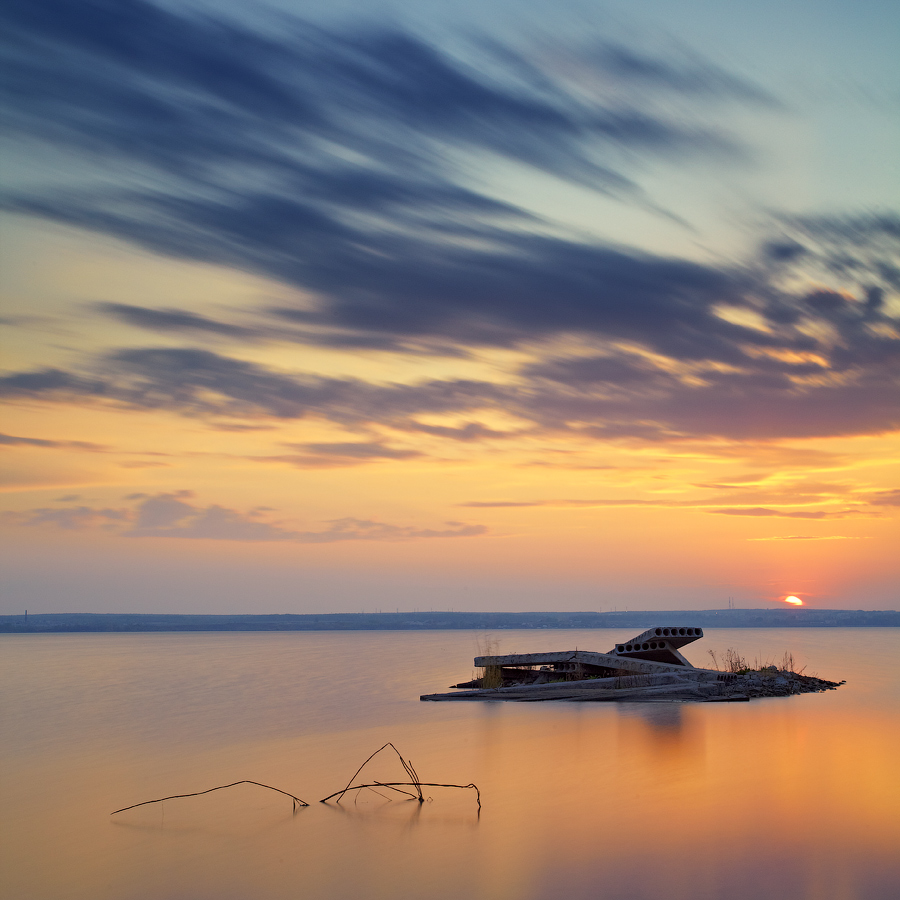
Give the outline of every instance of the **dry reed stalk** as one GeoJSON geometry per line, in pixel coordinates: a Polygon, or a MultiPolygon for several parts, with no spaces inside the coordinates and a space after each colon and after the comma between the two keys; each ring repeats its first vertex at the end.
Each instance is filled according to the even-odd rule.
{"type": "MultiPolygon", "coordinates": [[[[712,660],[716,670],[728,672],[735,674],[742,674],[750,672],[762,672],[773,667],[772,663],[755,658],[752,667],[739,652],[732,648],[728,648],[724,653],[721,662],[714,650],[707,651],[712,660]]],[[[785,651],[781,662],[780,671],[793,674],[801,674],[806,670],[805,665],[799,672],[795,668],[795,662],[792,652],[785,651]]]]}
{"type": "MultiPolygon", "coordinates": [[[[502,687],[502,669],[498,666],[488,666],[481,669],[481,675],[479,676],[480,686],[483,689],[496,689],[502,687]]],[[[490,635],[485,635],[485,638],[477,640],[478,656],[496,656],[499,648],[499,641],[490,635]]]]}
{"type": "Polygon", "coordinates": [[[732,648],[728,648],[725,652],[724,659],[725,670],[734,674],[739,674],[748,671],[750,667],[746,661],[739,652],[732,648]]]}

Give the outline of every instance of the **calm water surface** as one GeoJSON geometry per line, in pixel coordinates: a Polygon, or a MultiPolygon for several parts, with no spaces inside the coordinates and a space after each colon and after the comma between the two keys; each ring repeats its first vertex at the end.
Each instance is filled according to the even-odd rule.
{"type": "MultiPolygon", "coordinates": [[[[479,636],[472,632],[90,635],[0,635],[0,893],[23,900],[224,900],[256,898],[544,900],[548,898],[875,900],[900,897],[900,629],[711,630],[686,653],[698,666],[710,663],[705,650],[735,647],[752,661],[778,662],[787,649],[809,673],[849,683],[836,692],[731,704],[420,703],[417,697],[470,677],[479,636]],[[485,805],[479,817],[471,792],[433,789],[430,803],[387,802],[373,792],[335,808],[314,802],[343,786],[366,756],[390,739],[415,763],[422,780],[479,784],[485,805]],[[251,786],[149,806],[110,818],[110,810],[155,797],[198,790],[244,778],[272,784],[312,802],[293,815],[289,799],[251,786]]],[[[499,631],[501,653],[580,648],[605,651],[632,631],[499,631]]],[[[386,758],[371,773],[377,781],[405,780],[397,763],[386,758]]]]}

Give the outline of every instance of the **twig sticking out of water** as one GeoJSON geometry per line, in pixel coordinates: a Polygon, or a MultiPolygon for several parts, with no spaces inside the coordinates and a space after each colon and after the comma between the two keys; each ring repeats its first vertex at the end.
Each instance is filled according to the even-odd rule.
{"type": "Polygon", "coordinates": [[[294,812],[301,807],[309,807],[308,803],[289,793],[274,787],[257,782],[248,780],[244,780],[225,785],[219,786],[203,791],[196,792],[179,795],[174,795],[152,800],[146,801],[114,811],[109,815],[113,815],[145,805],[162,802],[167,800],[184,798],[198,796],[243,784],[251,784],[275,791],[291,798],[294,812]]]}
{"type": "Polygon", "coordinates": [[[410,760],[405,760],[392,742],[388,742],[369,756],[357,770],[345,788],[330,795],[320,801],[324,803],[336,797],[338,804],[347,792],[380,787],[387,788],[405,794],[421,803],[426,802],[421,787],[445,787],[476,790],[477,809],[481,810],[480,792],[477,786],[472,783],[466,785],[452,784],[422,783],[410,760]],[[407,782],[376,782],[360,785],[354,785],[353,783],[368,763],[376,756],[388,748],[393,749],[411,780],[407,782]],[[415,789],[415,794],[400,789],[404,787],[411,787],[415,789]]]}

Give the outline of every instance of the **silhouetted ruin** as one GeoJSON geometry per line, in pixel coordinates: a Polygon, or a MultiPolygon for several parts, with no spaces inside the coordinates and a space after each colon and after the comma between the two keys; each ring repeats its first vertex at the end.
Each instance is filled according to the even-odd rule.
{"type": "Polygon", "coordinates": [[[783,667],[772,665],[752,669],[745,666],[740,656],[730,651],[727,656],[728,670],[697,668],[680,653],[680,648],[704,636],[701,627],[661,626],[649,629],[603,653],[581,650],[555,652],[480,656],[474,659],[475,666],[483,669],[483,674],[474,680],[455,685],[452,693],[422,695],[420,700],[575,701],[745,701],[754,697],[786,695],[834,689],[844,682],[831,682],[794,672],[791,658],[786,655],[783,667]]]}

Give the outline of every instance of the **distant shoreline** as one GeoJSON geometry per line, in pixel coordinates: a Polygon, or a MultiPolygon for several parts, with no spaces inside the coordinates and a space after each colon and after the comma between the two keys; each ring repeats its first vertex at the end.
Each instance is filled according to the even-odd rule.
{"type": "Polygon", "coordinates": [[[555,629],[645,628],[660,625],[693,625],[706,628],[815,627],[900,627],[900,611],[794,609],[739,609],[611,612],[452,612],[446,611],[377,613],[201,615],[172,614],[70,613],[0,615],[0,633],[239,632],[323,631],[555,629]]]}

